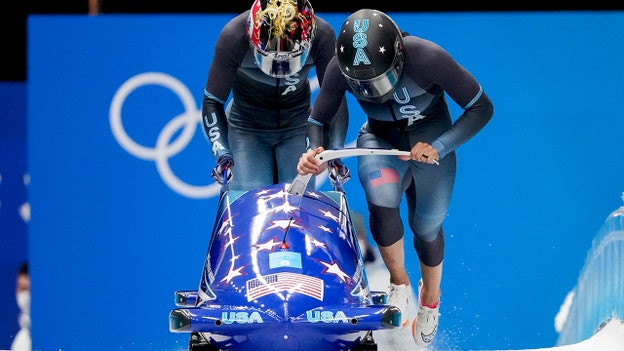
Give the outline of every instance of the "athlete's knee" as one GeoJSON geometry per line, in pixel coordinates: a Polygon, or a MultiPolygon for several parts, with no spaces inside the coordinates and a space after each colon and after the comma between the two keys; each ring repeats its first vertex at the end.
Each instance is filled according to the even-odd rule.
{"type": "Polygon", "coordinates": [[[432,267],[438,266],[442,262],[444,258],[444,250],[445,246],[444,237],[444,232],[441,227],[438,234],[433,241],[425,241],[421,236],[417,235],[414,236],[414,247],[421,262],[427,266],[432,267]]]}
{"type": "Polygon", "coordinates": [[[379,246],[386,247],[395,243],[403,237],[403,231],[404,229],[398,208],[391,208],[378,206],[369,202],[368,205],[370,216],[370,228],[373,239],[379,246]]]}

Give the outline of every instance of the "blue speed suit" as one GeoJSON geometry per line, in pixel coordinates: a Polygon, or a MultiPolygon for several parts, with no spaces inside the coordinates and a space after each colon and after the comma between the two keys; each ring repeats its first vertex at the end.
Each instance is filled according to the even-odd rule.
{"type": "MultiPolygon", "coordinates": [[[[335,33],[331,26],[321,18],[315,17],[315,34],[305,63],[297,73],[284,77],[278,78],[267,75],[258,66],[254,58],[254,52],[250,45],[247,23],[250,11],[246,11],[232,19],[222,30],[215,45],[213,60],[209,71],[203,99],[202,118],[205,133],[211,144],[215,161],[226,154],[234,160],[230,189],[248,190],[269,184],[292,181],[297,174],[296,168],[298,159],[308,146],[306,136],[306,123],[311,110],[311,83],[308,77],[314,69],[319,81],[323,80],[327,64],[334,55],[335,33]],[[231,95],[232,98],[226,112],[224,107],[231,95]]],[[[348,120],[347,104],[345,99],[337,111],[336,122],[332,122],[331,128],[343,128],[345,132],[337,133],[338,137],[326,143],[328,148],[339,148],[343,146],[348,120]]]]}
{"type": "Polygon", "coordinates": [[[403,39],[401,73],[388,98],[382,100],[368,98],[346,81],[336,57],[328,66],[323,84],[315,103],[310,119],[309,131],[312,147],[322,145],[322,137],[317,128],[333,121],[333,116],[340,106],[342,96],[348,91],[354,95],[367,116],[367,120],[360,129],[357,141],[357,147],[395,149],[410,151],[417,142],[429,143],[438,152],[440,165],[413,160],[404,161],[395,156],[370,156],[358,157],[358,176],[365,191],[370,213],[370,228],[374,239],[381,246],[390,246],[404,236],[399,206],[405,194],[408,211],[408,223],[414,235],[414,246],[421,261],[428,266],[436,266],[442,262],[444,254],[443,223],[448,211],[456,175],[456,149],[475,135],[489,122],[493,113],[493,105],[481,86],[471,74],[454,60],[445,50],[433,42],[407,34],[403,39]],[[445,94],[464,110],[454,122],[450,114],[445,94]]]}

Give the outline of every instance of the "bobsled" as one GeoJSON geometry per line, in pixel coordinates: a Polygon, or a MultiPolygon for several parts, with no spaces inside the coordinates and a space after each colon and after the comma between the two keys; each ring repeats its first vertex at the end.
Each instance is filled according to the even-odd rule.
{"type": "MultiPolygon", "coordinates": [[[[401,312],[396,306],[386,304],[386,292],[370,290],[363,259],[344,190],[338,180],[330,190],[308,189],[309,175],[296,177],[292,183],[281,183],[246,191],[228,190],[226,184],[222,187],[216,216],[198,288],[191,290],[179,290],[174,292],[176,308],[169,313],[169,330],[175,333],[189,333],[188,351],[216,351],[220,350],[243,351],[315,351],[378,350],[373,335],[374,330],[400,328],[401,312]]],[[[326,150],[317,156],[320,162],[356,155],[379,154],[404,154],[395,150],[359,149],[326,150]]]]}

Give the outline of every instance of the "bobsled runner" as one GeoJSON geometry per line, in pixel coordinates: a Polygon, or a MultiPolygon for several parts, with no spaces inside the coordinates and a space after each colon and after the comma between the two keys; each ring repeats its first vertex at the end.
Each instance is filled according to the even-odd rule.
{"type": "MultiPolygon", "coordinates": [[[[377,350],[372,331],[400,327],[401,312],[397,307],[386,304],[386,293],[370,290],[363,260],[344,191],[339,181],[333,181],[334,189],[325,191],[307,188],[311,175],[297,177],[293,182],[271,185],[244,192],[227,189],[227,182],[222,188],[215,221],[198,289],[175,291],[175,308],[169,314],[170,332],[189,333],[189,351],[216,351],[220,350],[243,351],[318,351],[377,350]]],[[[405,154],[396,150],[360,149],[325,150],[316,157],[321,163],[336,158],[373,154],[405,154]]]]}

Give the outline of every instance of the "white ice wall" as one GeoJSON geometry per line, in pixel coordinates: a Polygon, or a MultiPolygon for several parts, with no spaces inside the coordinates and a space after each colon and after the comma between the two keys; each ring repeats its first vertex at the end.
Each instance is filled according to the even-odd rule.
{"type": "Polygon", "coordinates": [[[592,245],[578,279],[577,285],[569,294],[558,326],[560,333],[557,345],[564,345],[576,343],[589,338],[607,321],[612,318],[624,320],[624,205],[609,215],[593,240],[592,245]]]}

